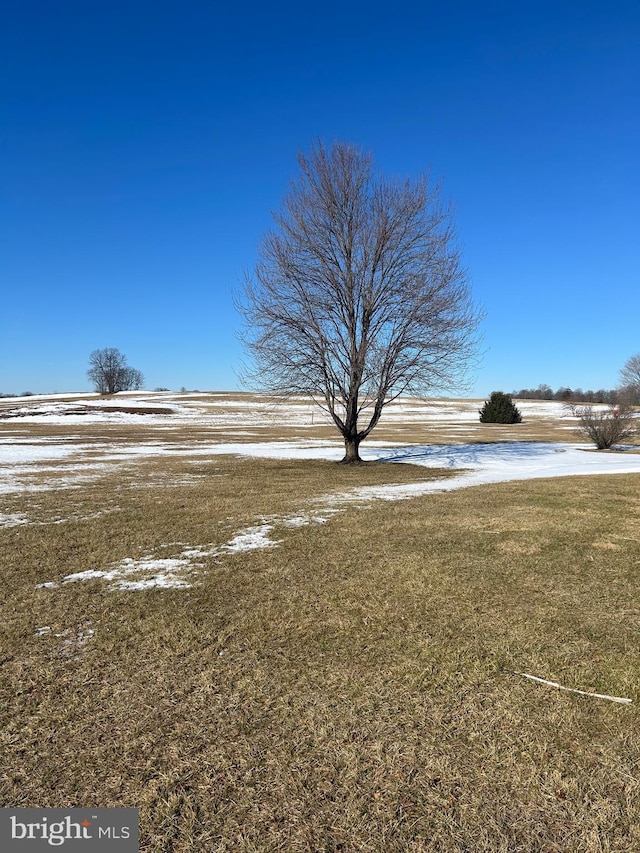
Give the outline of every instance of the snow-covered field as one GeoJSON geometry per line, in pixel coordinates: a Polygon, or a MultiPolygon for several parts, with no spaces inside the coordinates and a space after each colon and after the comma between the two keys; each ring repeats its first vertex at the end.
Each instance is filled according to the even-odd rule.
{"type": "MultiPolygon", "coordinates": [[[[145,458],[177,457],[207,459],[223,454],[255,457],[340,460],[344,450],[338,435],[326,432],[327,417],[304,398],[277,404],[265,397],[231,394],[182,394],[125,394],[111,399],[80,395],[3,401],[0,411],[0,494],[79,488],[110,471],[145,458]],[[273,434],[286,429],[300,432],[296,439],[273,440],[273,434]],[[91,428],[112,427],[114,439],[91,435],[91,428]],[[144,425],[144,441],[128,435],[127,428],[144,425]],[[248,440],[268,427],[270,440],[248,440]],[[197,438],[189,438],[189,427],[197,428],[197,438]],[[327,437],[309,434],[321,427],[327,437]],[[211,439],[202,437],[211,429],[211,439]]],[[[69,575],[63,583],[101,577],[118,588],[141,589],[151,586],[188,587],[186,575],[208,557],[222,558],[225,554],[274,546],[273,530],[326,521],[332,514],[354,504],[363,505],[374,500],[399,500],[441,491],[534,478],[640,472],[640,454],[632,450],[599,454],[584,443],[513,440],[488,443],[479,437],[473,441],[456,439],[456,429],[462,424],[472,431],[478,423],[478,400],[401,400],[390,406],[384,416],[387,427],[427,427],[434,424],[451,429],[451,443],[437,445],[376,440],[367,441],[361,448],[362,458],[461,471],[458,476],[399,485],[369,486],[323,496],[290,516],[257,519],[253,526],[240,530],[223,546],[187,545],[180,556],[167,559],[150,556],[141,561],[126,560],[119,564],[69,575]]],[[[575,423],[560,402],[517,402],[525,420],[552,419],[575,428],[575,423]]],[[[29,524],[28,514],[4,511],[0,502],[0,527],[29,524]]],[[[52,581],[43,580],[42,587],[54,586],[52,581]]]]}
{"type": "MultiPolygon", "coordinates": [[[[307,398],[294,398],[282,403],[267,397],[229,393],[190,393],[184,395],[161,392],[143,395],[137,392],[128,392],[113,398],[101,398],[89,394],[38,396],[0,400],[0,416],[15,423],[60,425],[113,424],[140,424],[141,418],[157,427],[196,424],[206,427],[231,427],[242,430],[258,425],[283,425],[307,427],[330,422],[330,418],[307,398]]],[[[479,400],[429,400],[401,399],[386,407],[384,414],[384,424],[391,425],[450,423],[478,423],[479,400]]],[[[570,419],[564,403],[539,401],[517,401],[518,407],[525,418],[570,419]]]]}
{"type": "MultiPolygon", "coordinates": [[[[224,453],[259,457],[339,460],[344,452],[339,436],[321,438],[308,436],[307,429],[330,426],[328,417],[308,400],[300,398],[281,403],[265,397],[231,394],[139,394],[104,399],[91,395],[73,395],[62,400],[55,397],[32,397],[4,401],[0,411],[0,494],[26,489],[35,490],[77,486],[111,466],[148,456],[210,457],[224,453]],[[86,440],[86,434],[71,427],[112,426],[144,426],[147,430],[145,441],[86,440]],[[300,430],[298,439],[248,441],[253,429],[300,430]],[[166,431],[187,427],[211,430],[211,441],[203,441],[201,431],[197,440],[173,440],[165,435],[166,431]],[[69,432],[52,431],[51,435],[31,434],[29,426],[67,428],[69,432]],[[54,462],[56,476],[47,481],[46,474],[54,462]],[[235,436],[242,437],[242,441],[228,440],[235,436]],[[155,434],[148,440],[148,430],[155,434]]],[[[400,400],[386,408],[381,424],[388,430],[398,426],[440,425],[451,433],[451,443],[436,445],[409,444],[373,438],[362,444],[361,453],[365,460],[382,460],[453,469],[468,469],[465,475],[438,485],[424,484],[427,491],[531,478],[588,474],[640,472],[640,455],[631,452],[597,453],[586,443],[518,441],[512,432],[507,442],[491,443],[466,442],[456,436],[456,425],[467,424],[471,433],[478,424],[478,400],[400,400]]],[[[525,421],[555,419],[563,428],[575,429],[575,422],[561,402],[517,401],[525,421]]],[[[393,497],[402,497],[401,487],[394,487],[393,497]]],[[[416,483],[410,493],[420,493],[416,483]]]]}

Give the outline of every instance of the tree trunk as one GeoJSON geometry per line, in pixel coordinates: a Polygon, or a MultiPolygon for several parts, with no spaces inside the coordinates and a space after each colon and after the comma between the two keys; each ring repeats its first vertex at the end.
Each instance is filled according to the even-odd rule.
{"type": "Polygon", "coordinates": [[[350,464],[359,463],[362,461],[359,455],[359,448],[360,440],[356,437],[345,437],[345,455],[340,464],[350,464]]]}

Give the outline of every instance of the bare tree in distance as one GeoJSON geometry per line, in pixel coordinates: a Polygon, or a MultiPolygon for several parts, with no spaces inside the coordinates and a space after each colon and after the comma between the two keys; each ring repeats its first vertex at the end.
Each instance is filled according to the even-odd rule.
{"type": "Polygon", "coordinates": [[[621,388],[619,392],[622,399],[631,404],[636,404],[640,403],[640,353],[630,357],[620,371],[621,388]]]}
{"type": "Polygon", "coordinates": [[[105,348],[92,351],[89,358],[90,368],[87,373],[97,392],[104,395],[117,393],[121,391],[132,390],[137,390],[142,387],[144,381],[143,374],[139,371],[127,365],[126,358],[117,348],[105,348]]]}
{"type": "Polygon", "coordinates": [[[577,417],[579,422],[578,431],[595,444],[598,450],[609,449],[631,439],[636,435],[638,427],[634,411],[630,408],[621,405],[597,409],[590,405],[582,406],[571,405],[570,409],[573,415],[577,417]]]}
{"type": "Polygon", "coordinates": [[[344,463],[360,462],[359,447],[379,422],[384,407],[401,394],[429,394],[436,390],[458,387],[475,350],[481,313],[475,306],[456,244],[451,209],[441,203],[439,187],[424,177],[400,181],[386,180],[374,173],[371,156],[353,145],[337,141],[329,150],[319,142],[308,155],[298,154],[299,176],[291,185],[280,212],[273,215],[276,227],[264,237],[253,276],[247,276],[243,293],[237,301],[245,322],[244,340],[253,361],[244,379],[279,395],[308,394],[328,413],[345,441],[344,463]]]}

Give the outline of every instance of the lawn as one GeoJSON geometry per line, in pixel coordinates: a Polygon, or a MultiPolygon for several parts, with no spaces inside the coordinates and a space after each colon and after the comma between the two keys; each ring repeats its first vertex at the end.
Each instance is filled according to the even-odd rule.
{"type": "MultiPolygon", "coordinates": [[[[327,514],[325,496],[361,485],[414,482],[445,474],[416,466],[379,463],[350,468],[319,460],[178,456],[138,457],[98,471],[70,486],[52,465],[31,477],[31,490],[3,495],[3,510],[28,522],[0,528],[0,565],[5,592],[0,707],[0,802],[10,806],[139,806],[142,851],[158,853],[398,851],[576,851],[640,851],[639,631],[640,509],[637,474],[563,478],[485,485],[398,501],[358,502],[327,514]],[[110,578],[64,582],[73,573],[106,570],[125,560],[180,559],[188,549],[200,549],[179,588],[122,589],[110,578]],[[271,544],[250,550],[228,548],[234,535],[268,524],[271,544]],[[623,704],[567,692],[527,680],[525,672],[577,689],[631,699],[623,704]]],[[[129,426],[111,434],[114,443],[131,438],[129,426]]]]}

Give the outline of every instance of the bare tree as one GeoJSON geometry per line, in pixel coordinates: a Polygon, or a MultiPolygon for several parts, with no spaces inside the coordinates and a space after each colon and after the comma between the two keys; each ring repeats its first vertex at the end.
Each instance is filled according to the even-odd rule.
{"type": "Polygon", "coordinates": [[[101,394],[113,394],[127,390],[136,390],[142,387],[144,380],[141,372],[127,365],[126,358],[117,348],[105,348],[98,350],[94,350],[89,357],[90,368],[87,372],[89,378],[94,385],[97,392],[101,394]]]}
{"type": "Polygon", "coordinates": [[[637,421],[632,409],[621,406],[609,407],[605,409],[596,409],[590,405],[585,406],[571,406],[571,411],[579,420],[578,431],[595,444],[598,450],[609,449],[634,437],[637,431],[637,421]]]}
{"type": "Polygon", "coordinates": [[[329,150],[319,143],[308,156],[298,155],[300,172],[274,219],[276,228],[264,237],[253,277],[247,277],[238,305],[245,318],[245,341],[253,361],[246,377],[266,389],[281,394],[309,394],[330,416],[346,442],[343,462],[360,462],[359,445],[377,425],[385,405],[403,393],[423,394],[457,385],[478,343],[475,335],[481,315],[473,303],[466,274],[457,251],[450,209],[440,203],[439,189],[423,177],[414,182],[384,180],[374,173],[371,157],[351,144],[337,143],[329,150]]]}
{"type": "Polygon", "coordinates": [[[629,358],[620,372],[620,378],[621,382],[620,395],[622,399],[629,403],[634,404],[640,403],[640,353],[629,358]]]}

